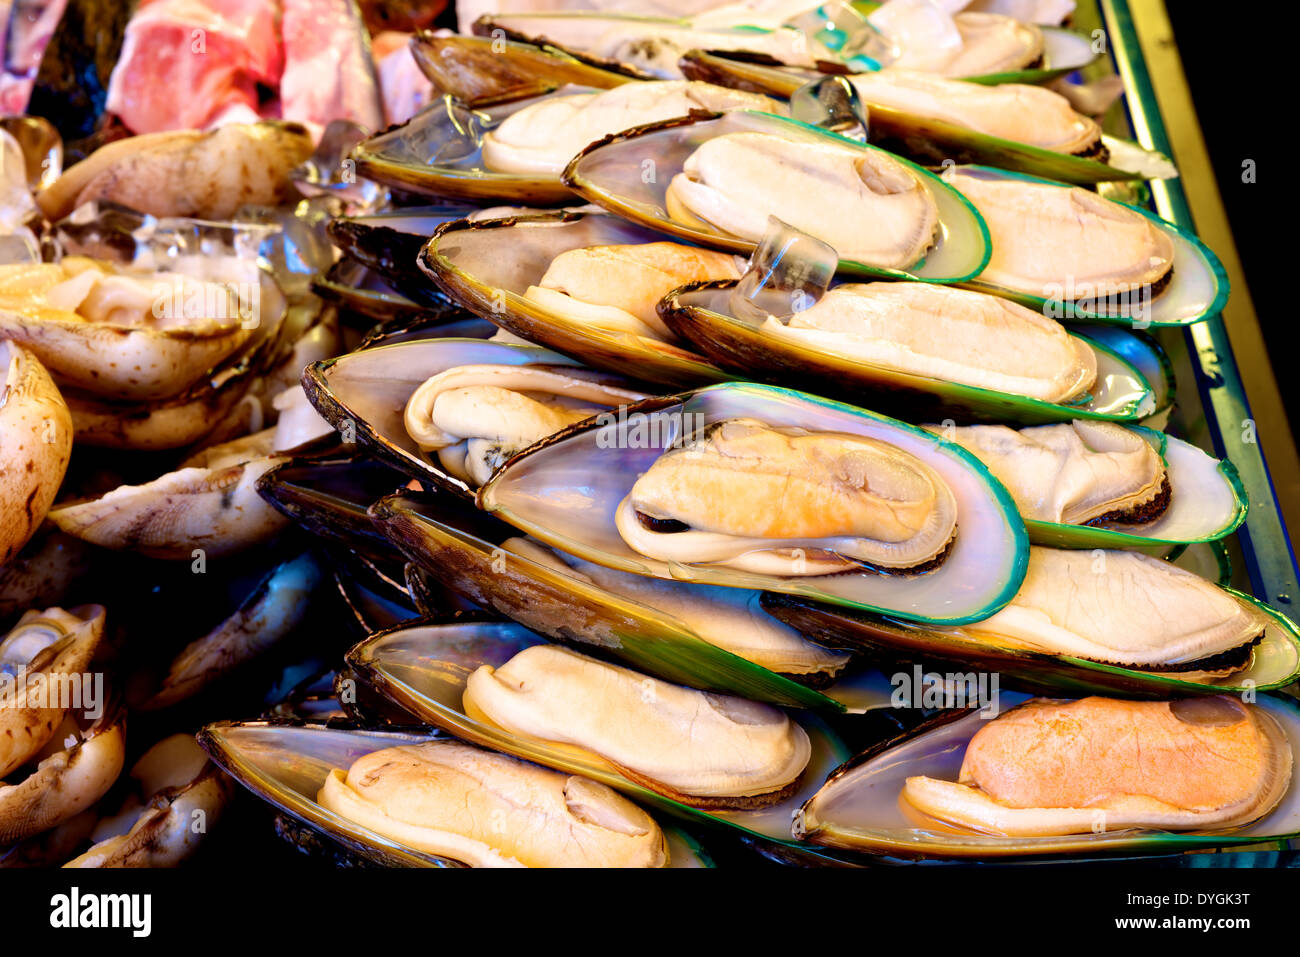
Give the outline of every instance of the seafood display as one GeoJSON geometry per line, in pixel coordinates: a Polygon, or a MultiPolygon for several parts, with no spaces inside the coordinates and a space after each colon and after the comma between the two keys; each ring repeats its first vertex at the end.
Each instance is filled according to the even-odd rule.
{"type": "Polygon", "coordinates": [[[1192,232],[1146,76],[1073,21],[1073,2],[895,0],[807,6],[787,0],[415,4],[345,0],[153,0],[112,13],[71,0],[8,38],[0,95],[0,425],[0,867],[231,869],[276,853],[294,867],[594,867],[867,866],[916,860],[1072,861],[1143,854],[1186,866],[1193,852],[1300,850],[1300,628],[1290,618],[1285,530],[1221,331],[1230,268],[1192,232]],[[1141,97],[1129,121],[1111,103],[1141,97]]]}

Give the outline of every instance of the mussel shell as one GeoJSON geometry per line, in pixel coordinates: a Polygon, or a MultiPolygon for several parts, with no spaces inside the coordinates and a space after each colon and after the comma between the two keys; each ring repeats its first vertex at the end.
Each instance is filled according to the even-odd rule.
{"type": "MultiPolygon", "coordinates": [[[[1168,222],[1150,210],[1136,205],[1120,204],[1146,218],[1169,237],[1175,248],[1170,282],[1148,305],[1150,327],[1184,326],[1204,321],[1222,310],[1227,301],[1230,289],[1226,271],[1218,257],[1194,235],[1168,222]]],[[[1072,322],[1133,326],[1134,319],[1126,315],[1115,315],[1074,304],[1053,303],[1044,297],[1031,295],[974,278],[961,283],[967,288],[1004,297],[1049,316],[1059,317],[1072,322]]],[[[1015,180],[1064,188],[1071,185],[1040,177],[982,166],[953,167],[989,180],[1015,180]]]]}
{"type": "Polygon", "coordinates": [[[599,564],[644,575],[786,593],[930,623],[953,624],[983,619],[1005,605],[1018,590],[1028,562],[1028,543],[1021,520],[1007,492],[970,453],[923,430],[871,412],[795,391],[753,384],[730,383],[624,408],[610,421],[595,417],[539,442],[507,462],[479,491],[479,505],[543,542],[599,564]],[[685,421],[695,427],[736,417],[754,418],[773,426],[848,433],[878,438],[917,456],[941,475],[956,498],[958,531],[950,553],[936,570],[913,576],[854,574],[786,578],[746,573],[727,568],[657,562],[631,551],[614,526],[614,512],[635,481],[677,438],[685,421]],[[639,426],[644,435],[626,434],[639,426]]]}
{"type": "Polygon", "coordinates": [[[380,500],[371,511],[375,523],[431,576],[450,589],[553,640],[595,656],[614,658],[636,669],[674,683],[781,705],[835,712],[846,710],[862,711],[888,706],[890,695],[882,676],[855,676],[819,692],[703,640],[685,623],[644,603],[616,595],[599,586],[559,572],[501,547],[500,543],[517,535],[516,530],[482,513],[469,512],[444,496],[397,494],[380,500]]]}
{"type": "MultiPolygon", "coordinates": [[[[677,19],[631,13],[625,14],[596,11],[533,12],[487,14],[474,23],[473,30],[479,34],[497,33],[518,41],[543,43],[549,48],[580,56],[572,48],[574,40],[566,38],[564,46],[543,37],[547,24],[590,21],[599,25],[618,22],[641,23],[646,26],[648,37],[653,37],[655,27],[683,27],[691,25],[689,18],[677,19]]],[[[1099,54],[1093,50],[1091,38],[1067,29],[1039,25],[1045,40],[1041,65],[1016,70],[964,78],[986,84],[1010,83],[1043,83],[1083,68],[1098,58],[1099,54]]],[[[745,25],[737,18],[715,29],[739,32],[770,32],[772,27],[761,24],[745,25]]],[[[817,70],[847,70],[859,63],[851,57],[841,62],[817,61],[817,70]]],[[[738,55],[768,61],[766,54],[741,51],[738,55]]]]}
{"type": "Polygon", "coordinates": [[[578,362],[540,347],[464,339],[427,339],[382,346],[309,365],[301,378],[308,398],[326,420],[346,436],[354,433],[357,443],[384,462],[414,478],[471,499],[472,493],[467,484],[427,460],[406,431],[403,415],[408,399],[425,380],[445,370],[468,364],[538,365],[577,368],[578,362]]]}
{"type": "Polygon", "coordinates": [[[1151,388],[1135,367],[1102,344],[1090,342],[1098,361],[1097,383],[1085,404],[1056,403],[872,365],[862,360],[767,335],[756,320],[735,315],[728,301],[736,285],[733,281],[691,284],[673,291],[660,304],[659,311],[664,323],[718,364],[739,377],[807,390],[915,421],[937,421],[952,417],[960,421],[1035,424],[1083,419],[1134,422],[1154,411],[1155,401],[1151,388]]]}
{"type": "Polygon", "coordinates": [[[1255,648],[1251,667],[1221,679],[1201,683],[1182,679],[1176,674],[1161,674],[1069,656],[996,645],[987,639],[962,638],[930,628],[783,595],[764,594],[763,607],[773,616],[806,633],[816,634],[821,642],[878,658],[947,666],[960,673],[975,671],[1000,674],[1005,687],[1050,695],[1111,695],[1147,699],[1279,689],[1300,679],[1300,630],[1293,622],[1250,596],[1226,587],[1236,597],[1260,609],[1270,620],[1263,639],[1255,648]]]}
{"type": "MultiPolygon", "coordinates": [[[[956,781],[967,742],[986,721],[977,711],[949,711],[923,726],[864,752],[835,771],[815,797],[801,807],[796,822],[810,841],[840,849],[910,858],[997,859],[1066,854],[1162,854],[1290,840],[1300,837],[1300,772],[1293,770],[1292,785],[1277,808],[1256,823],[1224,833],[1179,833],[1139,829],[1036,838],[1015,838],[959,832],[936,822],[934,826],[919,826],[906,819],[897,801],[906,777],[918,775],[956,781]]],[[[1300,710],[1292,699],[1262,695],[1256,702],[1282,725],[1293,751],[1300,749],[1300,710]]],[[[1024,699],[1021,695],[1004,695],[1000,706],[1003,711],[1024,699]]]]}
{"type": "Polygon", "coordinates": [[[791,812],[812,793],[833,764],[845,756],[844,746],[829,728],[810,714],[801,715],[800,722],[813,744],[812,760],[800,779],[796,796],[766,809],[747,811],[708,812],[681,804],[629,780],[607,762],[593,754],[572,747],[523,738],[466,716],[461,703],[467,677],[482,664],[501,666],[520,650],[545,641],[515,623],[479,623],[442,625],[415,623],[376,633],[349,651],[347,662],[364,679],[423,720],[466,741],[559,770],[588,777],[614,788],[655,810],[665,811],[690,823],[716,827],[809,855],[809,860],[817,860],[823,852],[790,839],[789,826],[791,812]]]}
{"type": "Polygon", "coordinates": [[[450,304],[446,297],[430,286],[426,278],[416,267],[416,259],[424,245],[441,225],[468,216],[476,207],[459,204],[444,204],[337,218],[330,221],[327,230],[330,240],[350,258],[376,272],[395,291],[415,304],[440,312],[448,310],[450,304]]]}
{"type": "Polygon", "coordinates": [[[344,458],[324,461],[294,460],[277,465],[260,476],[257,482],[258,492],[296,525],[317,537],[336,542],[351,550],[395,560],[395,551],[388,539],[375,528],[366,511],[371,503],[409,482],[406,475],[377,460],[344,458]]]}
{"type": "MultiPolygon", "coordinates": [[[[877,149],[792,119],[751,111],[737,111],[721,114],[699,111],[694,115],[633,128],[590,144],[568,164],[562,180],[577,194],[624,218],[691,243],[746,255],[752,254],[757,244],[715,231],[706,231],[678,223],[667,214],[665,194],[670,182],[701,143],[718,136],[741,131],[769,133],[795,142],[832,143],[867,152],[877,149]],[[645,175],[645,162],[653,161],[653,176],[645,175]]],[[[889,153],[893,160],[909,165],[937,201],[940,219],[934,243],[921,261],[902,271],[848,260],[840,261],[841,270],[852,275],[953,283],[973,278],[986,267],[991,248],[986,224],[969,201],[931,173],[889,153]]],[[[772,190],[781,190],[781,184],[773,181],[772,190]]]]}
{"type": "MultiPolygon", "coordinates": [[[[446,738],[439,731],[365,730],[320,725],[261,721],[225,722],[206,725],[196,737],[212,759],[245,787],[283,813],[330,839],[364,860],[386,867],[464,867],[463,863],[416,850],[356,824],[318,804],[316,797],[331,769],[348,769],[358,758],[377,750],[446,738]]],[[[671,867],[710,867],[712,862],[693,837],[678,828],[665,828],[671,867]]]]}
{"type": "Polygon", "coordinates": [[[439,314],[436,310],[416,302],[397,292],[378,275],[377,271],[346,255],[336,262],[325,274],[311,279],[311,289],[315,294],[337,304],[348,313],[363,316],[378,322],[399,322],[425,318],[436,318],[439,314]]]}
{"type": "Polygon", "coordinates": [[[545,94],[568,84],[606,89],[634,80],[652,80],[652,76],[634,68],[616,62],[571,53],[547,44],[528,43],[506,38],[458,35],[440,36],[428,31],[422,31],[411,39],[411,53],[420,69],[442,93],[449,94],[473,109],[545,94]]]}
{"type": "MultiPolygon", "coordinates": [[[[986,134],[945,121],[875,104],[868,104],[869,140],[926,165],[942,165],[947,159],[959,164],[976,163],[1033,174],[1085,186],[1107,181],[1136,180],[1177,176],[1177,172],[1169,158],[1127,143],[1121,154],[1132,169],[986,134]]],[[[683,57],[680,64],[687,78],[747,91],[787,98],[817,74],[808,71],[794,71],[748,58],[695,50],[683,57]]],[[[1101,141],[1109,147],[1120,142],[1103,134],[1101,141]]]]}
{"type": "Polygon", "coordinates": [[[1149,552],[1164,546],[1216,541],[1232,533],[1245,521],[1247,514],[1247,495],[1236,468],[1230,461],[1214,459],[1193,445],[1167,434],[1140,427],[1133,428],[1159,452],[1165,464],[1172,492],[1169,505],[1159,518],[1144,525],[1106,527],[1057,523],[1025,518],[1025,526],[1032,543],[1060,548],[1138,548],[1149,552]]]}
{"type": "Polygon", "coordinates": [[[500,173],[485,168],[481,155],[481,135],[500,124],[506,117],[537,101],[536,97],[472,110],[446,95],[404,124],[389,128],[361,144],[352,152],[359,174],[398,189],[418,195],[441,197],[486,204],[510,202],[534,206],[553,206],[573,199],[571,191],[555,178],[500,173]]]}
{"type": "Polygon", "coordinates": [[[528,287],[539,283],[553,259],[565,251],[589,246],[656,242],[661,236],[605,213],[554,212],[532,216],[470,222],[464,220],[441,227],[420,253],[419,265],[449,297],[515,335],[598,368],[621,374],[633,379],[686,389],[733,378],[699,355],[681,347],[637,335],[600,329],[585,321],[560,314],[524,297],[528,287]]]}
{"type": "Polygon", "coordinates": [[[348,767],[361,756],[383,748],[420,743],[444,737],[437,732],[414,732],[347,730],[318,725],[261,721],[241,722],[222,721],[202,728],[197,736],[200,745],[218,765],[252,793],[294,819],[322,833],[364,859],[386,866],[457,867],[460,863],[408,848],[355,824],[317,804],[316,797],[331,769],[348,767]]]}
{"type": "Polygon", "coordinates": [[[1152,429],[1162,429],[1168,420],[1176,396],[1176,383],[1171,359],[1159,342],[1149,333],[1134,329],[1124,329],[1118,326],[1084,325],[1070,327],[1071,333],[1087,339],[1115,353],[1135,369],[1151,388],[1154,396],[1154,409],[1142,418],[1142,424],[1152,429]]]}

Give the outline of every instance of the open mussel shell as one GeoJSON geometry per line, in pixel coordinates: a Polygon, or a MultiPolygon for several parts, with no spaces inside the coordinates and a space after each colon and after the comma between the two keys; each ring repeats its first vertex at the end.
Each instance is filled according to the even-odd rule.
{"type": "Polygon", "coordinates": [[[1247,495],[1235,467],[1228,460],[1218,460],[1191,444],[1161,432],[1139,427],[1135,430],[1159,452],[1165,464],[1172,493],[1168,507],[1159,518],[1143,525],[1075,525],[1024,519],[1031,543],[1062,548],[1141,548],[1148,551],[1153,547],[1215,541],[1232,533],[1244,522],[1247,512],[1247,495]]]}
{"type": "Polygon", "coordinates": [[[284,813],[326,835],[349,850],[370,861],[387,866],[459,866],[457,862],[407,848],[329,811],[317,803],[316,797],[331,769],[347,768],[361,756],[384,748],[421,743],[441,736],[435,733],[347,730],[324,726],[253,721],[249,722],[221,722],[204,727],[197,735],[200,745],[217,764],[251,792],[284,813]]]}
{"type": "MultiPolygon", "coordinates": [[[[795,826],[811,841],[834,848],[907,858],[948,858],[971,859],[1071,855],[1164,854],[1292,840],[1300,835],[1300,773],[1293,770],[1291,786],[1279,805],[1268,815],[1252,824],[1224,832],[1176,832],[1134,829],[1035,838],[1009,837],[964,832],[938,823],[927,826],[908,819],[898,800],[907,777],[923,776],[956,781],[967,743],[987,720],[977,711],[952,711],[892,741],[873,747],[835,771],[816,795],[799,810],[795,826]]],[[[1300,748],[1300,711],[1293,699],[1263,695],[1255,703],[1279,723],[1293,751],[1300,748]]],[[[999,708],[1004,711],[1023,700],[1023,696],[1004,695],[999,708]]]]}
{"type": "MultiPolygon", "coordinates": [[[[1139,205],[1121,204],[1148,219],[1172,241],[1174,249],[1173,264],[1168,285],[1144,306],[1146,313],[1138,323],[1132,316],[1089,307],[1083,302],[1062,302],[999,286],[977,278],[964,282],[967,288],[1008,298],[1045,315],[1066,321],[1144,327],[1184,326],[1203,321],[1221,311],[1229,297],[1229,279],[1219,258],[1195,236],[1139,205]]],[[[951,167],[990,180],[1013,180],[1069,188],[1069,184],[1040,177],[982,166],[951,167]]]]}
{"type": "Polygon", "coordinates": [[[1202,682],[1190,681],[1173,674],[1160,674],[1076,657],[996,644],[992,638],[964,636],[947,631],[775,594],[764,594],[762,605],[771,615],[833,647],[841,647],[876,658],[950,665],[959,673],[978,671],[1001,674],[1005,686],[1047,695],[1113,695],[1150,699],[1283,688],[1300,678],[1300,629],[1286,617],[1248,595],[1225,587],[1225,591],[1263,611],[1269,620],[1260,643],[1254,647],[1250,667],[1225,677],[1202,682]]]}
{"type": "MultiPolygon", "coordinates": [[[[420,195],[448,198],[476,203],[517,203],[536,206],[553,206],[573,199],[571,191],[555,178],[494,172],[485,167],[481,153],[482,137],[510,115],[537,101],[537,97],[503,103],[475,110],[446,95],[405,123],[391,128],[357,146],[352,154],[359,174],[398,189],[420,195]]],[[[572,92],[582,92],[587,88],[574,88],[572,92]]]]}
{"type": "MultiPolygon", "coordinates": [[[[723,114],[706,113],[636,127],[592,143],[570,162],[563,174],[564,182],[584,198],[620,216],[694,244],[716,248],[747,256],[753,253],[757,244],[714,230],[707,231],[682,224],[667,214],[666,191],[671,181],[699,146],[714,137],[737,132],[765,132],[796,143],[832,143],[865,151],[877,149],[789,118],[750,111],[736,111],[723,114]],[[653,176],[645,175],[647,161],[653,161],[653,176]]],[[[840,261],[840,269],[851,275],[924,281],[955,282],[974,278],[987,264],[991,248],[986,224],[968,200],[928,171],[909,163],[937,202],[939,220],[934,243],[922,260],[905,271],[846,260],[840,261]]],[[[772,190],[782,189],[780,182],[773,181],[772,190]]],[[[899,163],[908,162],[888,154],[899,163]]]]}
{"type": "Polygon", "coordinates": [[[404,409],[413,392],[427,379],[445,370],[468,364],[532,365],[573,368],[580,366],[575,360],[536,346],[468,339],[427,339],[371,348],[307,366],[303,373],[303,387],[316,410],[347,439],[353,439],[373,455],[410,476],[468,498],[472,496],[469,486],[425,457],[404,426],[404,409]]]}
{"type": "MultiPolygon", "coordinates": [[[[351,821],[318,804],[317,795],[331,769],[347,769],[361,756],[386,748],[417,744],[445,737],[435,731],[367,730],[308,724],[259,721],[225,722],[206,725],[196,737],[212,759],[248,790],[286,815],[328,838],[359,857],[382,866],[415,867],[464,867],[463,863],[408,847],[351,821]]],[[[670,867],[711,867],[711,861],[690,835],[672,827],[663,829],[668,842],[670,867]]]]}
{"type": "Polygon", "coordinates": [[[499,469],[478,493],[480,506],[545,543],[595,563],[641,575],[785,593],[924,622],[952,624],[981,620],[1005,605],[1018,590],[1028,563],[1028,545],[1022,522],[1008,493],[970,453],[922,429],[858,408],[790,390],[754,384],[733,383],[711,386],[682,396],[651,400],[578,424],[524,450],[499,469]],[[940,474],[956,498],[959,532],[945,560],[934,571],[914,576],[848,574],[794,578],[755,574],[727,568],[654,561],[631,550],[615,527],[615,511],[639,476],[684,434],[732,418],[754,418],[770,426],[859,435],[882,440],[915,456],[940,474]]]}
{"type": "MultiPolygon", "coordinates": [[[[476,208],[462,204],[443,204],[434,206],[408,208],[332,219],[326,227],[330,240],[352,260],[372,270],[399,295],[414,303],[432,310],[446,311],[450,304],[416,267],[416,259],[424,245],[441,225],[468,216],[476,208]]],[[[356,279],[348,275],[342,282],[356,279]]],[[[398,317],[380,315],[381,319],[398,317]]]]}
{"type": "Polygon", "coordinates": [[[731,303],[737,285],[732,280],[688,285],[672,292],[660,302],[659,313],[668,326],[718,364],[738,376],[811,391],[916,421],[951,417],[966,421],[1035,424],[1083,419],[1135,422],[1156,410],[1153,391],[1141,374],[1124,358],[1100,343],[1089,342],[1097,358],[1097,384],[1080,404],[1054,403],[897,370],[766,334],[758,315],[737,315],[731,303]]]}
{"type": "MultiPolygon", "coordinates": [[[[986,134],[945,121],[868,102],[868,140],[926,165],[939,165],[947,161],[980,164],[1028,173],[1084,186],[1109,181],[1172,177],[1178,174],[1169,158],[1103,134],[1102,141],[1112,151],[1116,163],[1107,163],[986,134]]],[[[815,74],[716,52],[691,51],[680,61],[687,78],[788,99],[815,74]]]]}
{"type": "Polygon", "coordinates": [[[501,545],[518,534],[512,527],[481,513],[470,513],[445,496],[397,494],[379,501],[371,511],[375,523],[431,576],[449,589],[536,632],[595,656],[609,657],[670,682],[776,704],[832,712],[861,711],[888,706],[891,692],[881,676],[853,674],[819,691],[705,641],[683,620],[640,601],[616,594],[599,585],[559,571],[501,545]]]}
{"type": "Polygon", "coordinates": [[[525,298],[526,289],[539,284],[552,260],[563,252],[591,246],[656,242],[661,236],[607,213],[554,212],[530,216],[472,222],[464,220],[444,226],[419,255],[420,266],[449,297],[513,334],[591,365],[638,380],[685,389],[733,378],[699,355],[679,346],[638,335],[598,328],[582,318],[566,314],[525,298]]]}
{"type": "Polygon", "coordinates": [[[654,77],[626,65],[572,53],[550,45],[527,43],[498,36],[489,37],[458,35],[442,36],[423,30],[411,39],[411,53],[420,69],[433,83],[435,88],[474,108],[545,94],[567,84],[606,89],[634,80],[650,80],[654,77]]]}
{"type": "Polygon", "coordinates": [[[805,713],[798,719],[812,742],[812,757],[799,782],[795,796],[776,805],[756,810],[710,812],[687,806],[628,779],[607,761],[583,749],[521,737],[466,715],[462,698],[469,675],[482,665],[499,667],[523,649],[545,641],[516,623],[477,623],[438,625],[415,623],[373,635],[349,651],[346,662],[367,682],[423,720],[466,741],[561,771],[582,775],[605,784],[654,809],[685,819],[688,823],[708,825],[803,853],[811,862],[823,854],[817,849],[790,839],[791,813],[814,792],[834,764],[847,756],[845,746],[823,722],[805,713]]]}

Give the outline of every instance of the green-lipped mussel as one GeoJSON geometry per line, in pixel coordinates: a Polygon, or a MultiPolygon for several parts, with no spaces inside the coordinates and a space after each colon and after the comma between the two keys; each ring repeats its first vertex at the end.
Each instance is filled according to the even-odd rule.
{"type": "Polygon", "coordinates": [[[839,768],[796,817],[797,836],[829,847],[902,857],[997,858],[1071,854],[1172,853],[1293,839],[1300,831],[1300,797],[1294,784],[1293,752],[1300,743],[1300,713],[1289,699],[1262,696],[1252,705],[1227,696],[1144,703],[1102,698],[1068,701],[1005,696],[998,718],[975,712],[950,712],[914,732],[871,749],[839,768]]]}
{"type": "Polygon", "coordinates": [[[914,427],[848,406],[783,389],[747,384],[724,384],[674,398],[655,400],[589,420],[526,450],[501,468],[479,492],[480,505],[541,541],[598,564],[654,577],[786,592],[920,620],[954,622],[982,619],[1010,599],[1020,582],[1027,554],[1023,527],[1006,492],[969,453],[914,427]],[[785,481],[801,497],[798,510],[770,507],[785,481]],[[734,439],[745,454],[730,461],[717,443],[734,439]],[[710,484],[723,475],[739,484],[710,484]],[[679,476],[683,495],[673,493],[679,476]]]}
{"type": "Polygon", "coordinates": [[[985,269],[990,251],[987,228],[971,203],[930,173],[887,152],[787,118],[747,110],[724,114],[691,116],[626,131],[591,144],[568,164],[563,181],[581,196],[625,218],[692,243],[749,255],[767,230],[771,215],[835,247],[844,271],[859,275],[939,281],[965,281],[985,269]]]}
{"type": "MultiPolygon", "coordinates": [[[[477,379],[468,396],[462,391],[456,398],[474,400],[480,393],[488,398],[477,408],[487,419],[472,413],[463,433],[441,447],[469,454],[468,441],[475,440],[481,463],[502,456],[509,442],[524,440],[521,435],[489,434],[474,427],[480,421],[498,419],[500,410],[490,399],[506,392],[511,403],[532,402],[527,393],[535,390],[546,407],[548,395],[562,399],[564,391],[571,386],[585,396],[579,402],[610,408],[641,396],[628,391],[622,381],[587,370],[574,361],[539,347],[466,339],[428,339],[376,347],[309,366],[303,373],[303,387],[321,415],[348,439],[359,442],[379,458],[417,478],[467,495],[471,487],[457,457],[449,467],[421,453],[421,446],[407,428],[407,406],[431,378],[471,368],[507,383],[502,388],[477,379]],[[604,404],[590,397],[597,391],[609,398],[604,404]]],[[[531,441],[548,432],[533,432],[531,441]]],[[[506,419],[503,424],[512,428],[517,424],[506,419]]],[[[473,413],[477,400],[467,403],[473,413]]],[[[426,390],[424,398],[437,399],[426,390]]]]}
{"type": "Polygon", "coordinates": [[[693,278],[739,276],[739,266],[731,255],[663,241],[660,235],[603,212],[556,212],[516,218],[453,223],[441,229],[419,255],[420,266],[449,297],[510,333],[602,369],[639,379],[680,388],[720,382],[729,376],[686,347],[660,322],[655,305],[663,295],[693,278]],[[500,256],[502,245],[510,247],[511,257],[500,256]]]}
{"type": "Polygon", "coordinates": [[[1063,550],[1033,546],[1023,587],[1006,607],[982,620],[951,628],[922,627],[883,617],[849,612],[785,596],[765,596],[764,607],[780,619],[830,645],[915,661],[963,662],[1003,673],[1005,684],[1045,693],[1116,693],[1142,698],[1280,688],[1300,676],[1300,633],[1293,622],[1249,596],[1211,582],[1175,564],[1130,550],[1063,550]]]}
{"type": "Polygon", "coordinates": [[[816,302],[793,314],[776,316],[743,300],[736,283],[718,282],[680,288],[661,301],[659,311],[667,326],[733,375],[809,390],[915,420],[918,416],[963,421],[1051,422],[1076,418],[1133,421],[1156,410],[1152,388],[1130,362],[1106,346],[1070,333],[1053,320],[1001,298],[944,286],[903,282],[850,283],[832,287],[816,302]]]}

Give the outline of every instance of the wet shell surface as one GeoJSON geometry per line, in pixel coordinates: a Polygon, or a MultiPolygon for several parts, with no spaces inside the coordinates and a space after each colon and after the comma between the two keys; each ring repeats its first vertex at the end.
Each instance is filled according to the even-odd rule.
{"type": "Polygon", "coordinates": [[[480,716],[510,732],[537,739],[573,745],[606,758],[632,779],[693,806],[736,807],[759,806],[781,800],[806,767],[811,755],[808,735],[780,710],[767,705],[676,686],[554,646],[540,645],[524,650],[500,667],[483,666],[468,677],[464,704],[470,717],[480,716]]]}
{"type": "Polygon", "coordinates": [[[925,815],[971,830],[1011,837],[1038,837],[1140,827],[1173,830],[1228,829],[1261,819],[1277,805],[1290,786],[1293,758],[1290,743],[1271,715],[1226,696],[1172,702],[1133,702],[1104,698],[1088,698],[1073,702],[1033,699],[987,723],[969,740],[957,783],[918,776],[907,779],[901,799],[925,815]]]}
{"type": "Polygon", "coordinates": [[[664,835],[652,817],[604,784],[542,768],[514,758],[451,741],[435,741],[383,749],[360,757],[348,770],[332,770],[318,796],[321,806],[408,847],[482,867],[658,867],[668,863],[664,835]]]}

